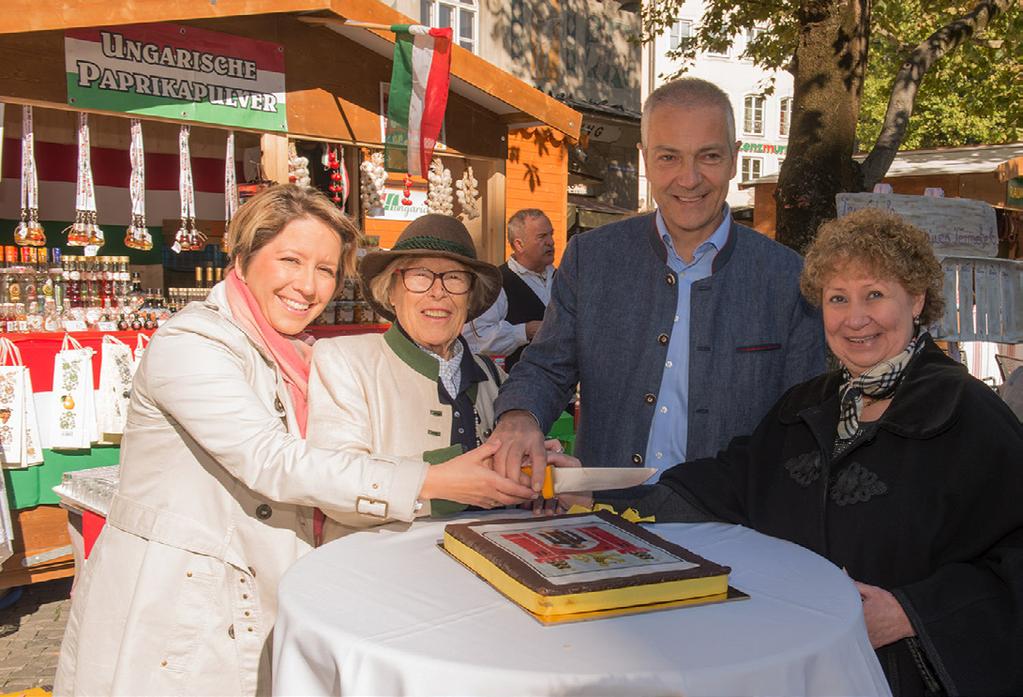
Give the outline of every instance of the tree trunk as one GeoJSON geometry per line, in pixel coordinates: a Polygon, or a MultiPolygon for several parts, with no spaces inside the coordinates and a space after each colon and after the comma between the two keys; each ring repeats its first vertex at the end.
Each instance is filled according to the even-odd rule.
{"type": "Polygon", "coordinates": [[[852,159],[869,38],[870,0],[802,0],[799,11],[800,35],[794,62],[794,86],[792,120],[787,154],[781,169],[775,197],[777,204],[777,240],[802,253],[814,237],[821,222],[835,216],[835,193],[863,189],[858,164],[852,159]]]}

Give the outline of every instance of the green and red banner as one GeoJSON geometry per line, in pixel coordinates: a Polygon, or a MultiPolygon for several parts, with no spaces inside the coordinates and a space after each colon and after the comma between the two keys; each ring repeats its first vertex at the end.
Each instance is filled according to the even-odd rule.
{"type": "Polygon", "coordinates": [[[173,24],[148,24],[101,28],[74,29],[65,31],[65,53],[68,104],[81,108],[97,109],[273,131],[287,131],[283,46],[277,44],[173,24]]]}
{"type": "Polygon", "coordinates": [[[443,123],[449,89],[452,34],[452,28],[433,28],[420,25],[392,25],[391,29],[396,35],[392,76],[389,90],[385,157],[387,169],[407,173],[414,176],[425,176],[443,123]]]}

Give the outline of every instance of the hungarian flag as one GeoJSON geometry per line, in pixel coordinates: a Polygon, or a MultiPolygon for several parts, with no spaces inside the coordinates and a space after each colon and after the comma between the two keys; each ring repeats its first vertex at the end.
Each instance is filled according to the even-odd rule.
{"type": "Polygon", "coordinates": [[[392,76],[389,90],[386,141],[386,169],[404,172],[414,176],[424,176],[429,166],[435,145],[443,123],[449,88],[452,34],[452,28],[433,28],[420,25],[392,25],[391,29],[396,35],[392,76]]]}

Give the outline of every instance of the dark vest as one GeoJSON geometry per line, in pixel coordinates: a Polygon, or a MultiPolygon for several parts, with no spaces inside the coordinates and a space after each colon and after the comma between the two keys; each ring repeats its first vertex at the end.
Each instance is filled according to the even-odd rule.
{"type": "MultiPolygon", "coordinates": [[[[509,323],[515,325],[537,320],[542,320],[546,309],[545,305],[535,293],[515,272],[511,270],[506,262],[499,267],[502,277],[504,290],[508,300],[508,311],[505,319],[509,323]]],[[[509,371],[519,361],[524,345],[505,358],[505,370],[509,371]]]]}

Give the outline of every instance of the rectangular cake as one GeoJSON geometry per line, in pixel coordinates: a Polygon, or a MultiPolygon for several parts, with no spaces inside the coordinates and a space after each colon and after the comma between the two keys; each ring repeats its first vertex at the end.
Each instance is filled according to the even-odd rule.
{"type": "Polygon", "coordinates": [[[446,525],[443,545],[445,550],[508,597],[531,612],[541,616],[563,615],[669,602],[709,596],[726,596],[730,569],[707,560],[609,512],[601,512],[532,518],[503,519],[446,525]]]}

